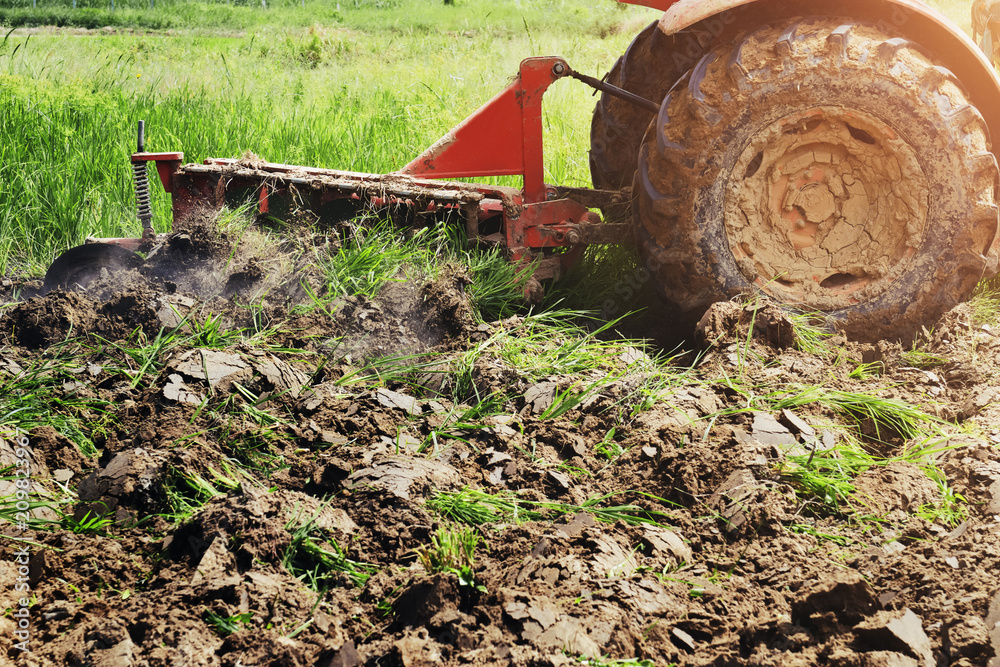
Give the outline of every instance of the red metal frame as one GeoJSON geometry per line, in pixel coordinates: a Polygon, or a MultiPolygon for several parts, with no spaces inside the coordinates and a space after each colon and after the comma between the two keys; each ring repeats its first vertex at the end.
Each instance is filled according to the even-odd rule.
{"type": "Polygon", "coordinates": [[[135,163],[140,162],[154,162],[160,179],[166,192],[171,194],[172,190],[172,174],[178,170],[183,162],[183,152],[149,153],[144,152],[132,154],[131,158],[131,162],[135,163]]]}
{"type": "Polygon", "coordinates": [[[522,60],[517,78],[505,89],[446,134],[423,153],[401,169],[398,173],[431,178],[459,178],[504,175],[523,175],[524,202],[533,203],[545,201],[542,125],[542,97],[550,85],[570,71],[565,61],[557,57],[536,57],[522,60]]]}
{"type": "MultiPolygon", "coordinates": [[[[524,60],[511,84],[398,172],[385,176],[266,163],[245,163],[236,160],[208,159],[204,165],[182,165],[183,153],[135,153],[132,162],[155,162],[165,190],[172,194],[174,222],[184,219],[197,209],[222,207],[227,190],[255,189],[259,212],[268,213],[273,197],[292,193],[310,198],[309,204],[318,206],[335,199],[362,200],[374,206],[416,205],[422,210],[457,209],[466,216],[470,239],[480,238],[479,229],[483,221],[501,219],[501,236],[514,262],[538,262],[533,276],[539,279],[557,277],[580,253],[572,248],[580,241],[574,225],[599,222],[601,218],[573,199],[555,199],[555,189],[544,183],[542,97],[550,85],[570,72],[567,63],[560,57],[537,57],[524,60]],[[427,179],[479,177],[499,175],[522,175],[523,190],[488,185],[432,181],[427,179]],[[565,253],[551,254],[552,248],[570,247],[565,253]]],[[[121,244],[123,240],[101,239],[121,244]]]]}

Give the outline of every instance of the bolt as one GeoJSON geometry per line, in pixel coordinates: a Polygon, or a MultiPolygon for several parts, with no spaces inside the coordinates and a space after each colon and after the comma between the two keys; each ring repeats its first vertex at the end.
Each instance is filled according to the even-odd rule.
{"type": "Polygon", "coordinates": [[[800,219],[795,222],[795,227],[798,229],[803,229],[805,226],[805,221],[804,221],[800,219]]]}
{"type": "Polygon", "coordinates": [[[580,236],[577,230],[570,230],[566,235],[566,240],[568,244],[573,245],[577,244],[580,240],[580,236]]]}
{"type": "Polygon", "coordinates": [[[566,71],[566,67],[564,63],[558,62],[553,65],[552,72],[557,77],[564,75],[566,71]]]}

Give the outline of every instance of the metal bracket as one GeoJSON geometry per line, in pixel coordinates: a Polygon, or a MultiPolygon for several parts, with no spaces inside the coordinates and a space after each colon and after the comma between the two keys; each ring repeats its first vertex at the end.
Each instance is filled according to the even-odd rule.
{"type": "Polygon", "coordinates": [[[543,95],[550,85],[570,72],[569,65],[560,57],[538,57],[522,60],[517,78],[502,91],[459,124],[397,173],[430,178],[456,178],[503,175],[522,175],[524,202],[531,203],[545,201],[541,106],[543,95]]]}

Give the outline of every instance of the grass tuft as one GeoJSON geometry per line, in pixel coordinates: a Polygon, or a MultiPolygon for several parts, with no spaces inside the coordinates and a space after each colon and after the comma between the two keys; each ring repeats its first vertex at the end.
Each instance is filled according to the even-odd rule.
{"type": "Polygon", "coordinates": [[[431,544],[417,549],[418,559],[428,574],[442,573],[452,573],[458,577],[460,585],[473,587],[483,592],[487,589],[475,582],[475,551],[481,539],[477,531],[473,528],[456,526],[452,527],[441,526],[431,538],[431,544]]]}
{"type": "Polygon", "coordinates": [[[469,488],[456,492],[438,492],[427,501],[428,508],[447,518],[474,526],[498,522],[522,523],[528,521],[556,520],[565,516],[585,512],[592,514],[596,519],[610,523],[621,521],[633,525],[645,523],[659,525],[669,517],[663,512],[644,508],[634,504],[616,505],[605,505],[604,502],[616,496],[632,493],[667,505],[669,501],[641,492],[621,492],[595,496],[578,505],[548,501],[527,500],[512,492],[493,494],[469,488]]]}
{"type": "Polygon", "coordinates": [[[349,585],[360,588],[364,586],[370,576],[378,570],[377,566],[348,558],[347,552],[319,527],[316,522],[324,506],[321,506],[312,516],[304,519],[296,517],[286,525],[286,529],[293,534],[281,564],[294,576],[303,581],[314,591],[322,592],[333,586],[342,585],[346,581],[349,585]]]}

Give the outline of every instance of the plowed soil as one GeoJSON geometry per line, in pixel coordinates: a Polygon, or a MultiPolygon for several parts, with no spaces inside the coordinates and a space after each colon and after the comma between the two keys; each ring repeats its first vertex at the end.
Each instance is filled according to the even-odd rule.
{"type": "MultiPolygon", "coordinates": [[[[435,282],[393,282],[376,298],[348,297],[329,310],[294,310],[309,299],[280,281],[261,292],[253,288],[273,273],[253,261],[204,274],[111,276],[86,293],[60,291],[29,297],[40,282],[6,281],[0,320],[0,375],[7,384],[29,375],[50,380],[53,411],[87,416],[79,433],[57,420],[28,429],[35,499],[74,497],[55,524],[23,533],[5,524],[0,585],[0,663],[23,665],[552,665],[579,664],[732,665],[987,665],[1000,654],[1000,381],[998,332],[963,305],[927,332],[917,355],[890,344],[860,346],[834,337],[823,350],[801,351],[789,320],[775,308],[720,304],[702,324],[699,363],[648,400],[635,399],[635,388],[673,370],[650,365],[645,352],[623,344],[600,391],[557,417],[549,409],[582,374],[526,381],[519,369],[484,352],[470,366],[468,392],[455,392],[448,369],[522,321],[476,322],[460,271],[443,271],[435,282]],[[782,387],[815,387],[903,401],[942,421],[933,442],[816,400],[764,411],[757,397],[782,387]],[[418,553],[453,522],[440,503],[460,493],[481,492],[510,500],[520,514],[497,512],[471,528],[479,537],[472,572],[430,571],[418,553]],[[850,436],[885,463],[860,470],[849,496],[809,495],[789,471],[792,457],[821,456],[850,436]],[[17,644],[19,555],[28,544],[30,650],[17,644]],[[427,355],[424,368],[387,381],[372,360],[400,354],[427,355]],[[457,423],[454,417],[499,394],[512,396],[500,412],[457,423]],[[256,317],[278,331],[264,341],[225,335],[254,325],[256,317]],[[152,362],[134,352],[171,332],[179,332],[152,362]],[[202,324],[206,311],[218,316],[217,330],[202,324]]],[[[14,433],[0,441],[0,463],[15,464],[14,433]]],[[[59,517],[43,507],[35,518],[59,517]]]]}

